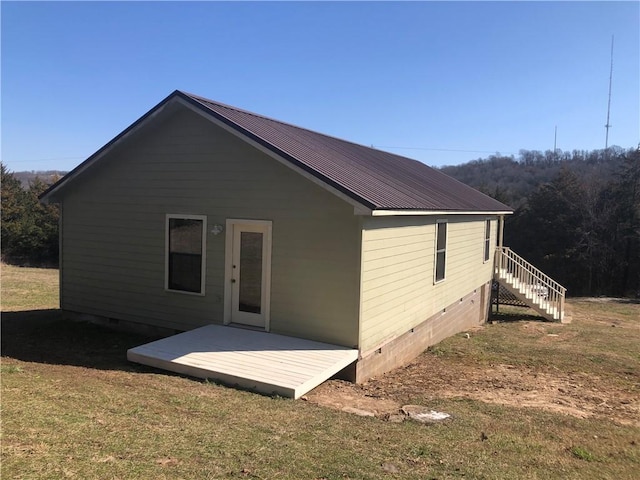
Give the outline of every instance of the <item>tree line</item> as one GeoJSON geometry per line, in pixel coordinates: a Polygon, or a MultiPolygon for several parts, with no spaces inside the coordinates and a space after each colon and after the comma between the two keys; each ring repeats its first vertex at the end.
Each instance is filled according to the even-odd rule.
{"type": "Polygon", "coordinates": [[[52,184],[63,176],[64,176],[66,172],[58,170],[49,170],[43,171],[41,170],[37,171],[34,170],[30,171],[25,171],[13,172],[13,176],[20,181],[23,188],[28,188],[31,182],[35,181],[37,179],[47,184],[52,184]]]}
{"type": "Polygon", "coordinates": [[[21,180],[8,170],[4,164],[0,163],[1,185],[1,223],[0,227],[2,258],[4,262],[23,265],[50,266],[57,266],[59,253],[58,248],[59,243],[58,234],[59,208],[56,204],[46,205],[41,203],[38,198],[56,178],[49,177],[47,183],[37,176],[29,181],[26,187],[22,184],[21,180]]]}
{"type": "MultiPolygon", "coordinates": [[[[514,208],[515,214],[506,218],[504,244],[567,288],[570,295],[640,296],[640,149],[623,149],[615,147],[605,150],[563,152],[559,150],[545,152],[522,150],[518,157],[494,155],[456,166],[442,167],[442,171],[514,208]]],[[[58,206],[39,203],[38,196],[57,178],[48,176],[46,182],[36,176],[25,186],[0,163],[2,178],[2,216],[1,221],[2,259],[7,262],[38,265],[58,265],[58,206]]]]}
{"type": "Polygon", "coordinates": [[[443,167],[443,171],[515,208],[515,214],[506,219],[504,243],[535,266],[568,288],[568,295],[640,296],[640,149],[627,149],[614,148],[605,150],[562,152],[521,151],[519,158],[495,156],[454,167],[443,167]]]}

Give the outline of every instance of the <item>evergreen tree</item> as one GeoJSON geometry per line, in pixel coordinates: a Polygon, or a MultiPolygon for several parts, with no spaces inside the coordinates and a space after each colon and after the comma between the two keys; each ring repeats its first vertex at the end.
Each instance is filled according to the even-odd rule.
{"type": "Polygon", "coordinates": [[[58,228],[59,210],[57,205],[43,205],[37,197],[47,188],[47,184],[37,178],[33,180],[27,190],[23,189],[20,182],[4,165],[0,164],[2,186],[1,191],[2,198],[1,227],[2,257],[5,261],[24,264],[58,264],[58,228]]]}
{"type": "Polygon", "coordinates": [[[6,168],[4,164],[0,163],[1,185],[0,193],[1,195],[1,245],[3,258],[14,255],[14,253],[20,250],[19,239],[21,232],[23,219],[25,215],[25,204],[26,196],[19,180],[6,168]]]}
{"type": "Polygon", "coordinates": [[[616,177],[617,181],[612,190],[616,206],[616,218],[617,222],[616,235],[619,245],[619,259],[621,268],[620,283],[621,291],[626,294],[640,294],[640,148],[624,156],[624,160],[616,177]]]}

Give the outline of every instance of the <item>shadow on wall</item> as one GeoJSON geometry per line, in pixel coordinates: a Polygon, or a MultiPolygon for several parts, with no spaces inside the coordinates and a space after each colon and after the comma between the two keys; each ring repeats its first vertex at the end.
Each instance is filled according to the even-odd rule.
{"type": "Polygon", "coordinates": [[[9,312],[2,312],[0,322],[2,356],[29,362],[78,366],[103,370],[144,371],[152,371],[150,368],[130,363],[126,360],[126,353],[129,348],[160,338],[111,330],[107,328],[85,322],[77,322],[64,319],[59,309],[9,312]]]}

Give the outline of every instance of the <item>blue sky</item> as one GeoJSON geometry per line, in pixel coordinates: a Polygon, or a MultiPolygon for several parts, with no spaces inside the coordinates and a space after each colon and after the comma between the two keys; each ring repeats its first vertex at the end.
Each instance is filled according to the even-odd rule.
{"type": "Polygon", "coordinates": [[[177,88],[304,127],[413,158],[434,166],[457,164],[498,153],[516,155],[520,149],[552,150],[557,125],[557,147],[564,150],[604,148],[611,38],[615,34],[613,86],[609,144],[633,148],[640,140],[640,2],[379,2],[329,3],[109,2],[2,2],[1,7],[2,161],[12,170],[72,169],[177,88]]]}

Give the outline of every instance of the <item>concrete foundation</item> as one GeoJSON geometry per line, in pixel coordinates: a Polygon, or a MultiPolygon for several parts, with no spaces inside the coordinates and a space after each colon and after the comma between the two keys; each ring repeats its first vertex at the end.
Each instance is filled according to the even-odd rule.
{"type": "Polygon", "coordinates": [[[481,286],[405,333],[391,340],[368,352],[361,353],[361,357],[355,364],[342,372],[341,378],[360,383],[370,378],[407,364],[414,359],[430,346],[436,344],[446,338],[470,328],[483,324],[488,318],[491,284],[487,283],[481,286]]]}

